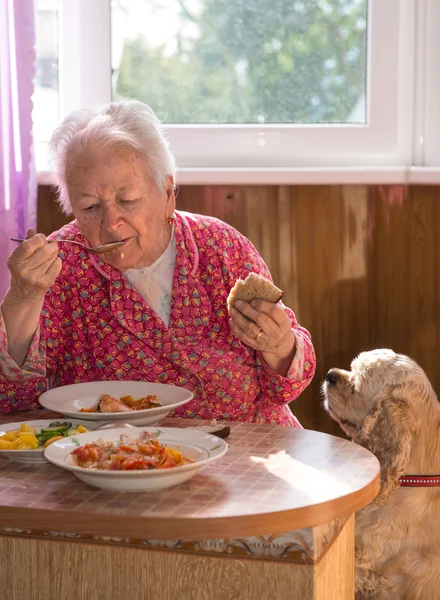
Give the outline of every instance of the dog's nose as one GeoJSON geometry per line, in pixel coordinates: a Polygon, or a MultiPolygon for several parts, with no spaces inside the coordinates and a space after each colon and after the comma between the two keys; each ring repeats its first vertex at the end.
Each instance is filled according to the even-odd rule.
{"type": "Polygon", "coordinates": [[[330,369],[327,374],[326,376],[326,380],[329,384],[334,385],[336,384],[339,378],[337,373],[335,369],[330,369]]]}

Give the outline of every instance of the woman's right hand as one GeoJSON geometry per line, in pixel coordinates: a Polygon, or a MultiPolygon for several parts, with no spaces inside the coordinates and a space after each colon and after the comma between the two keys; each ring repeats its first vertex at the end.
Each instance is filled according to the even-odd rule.
{"type": "Polygon", "coordinates": [[[11,274],[11,283],[8,295],[18,302],[41,302],[45,295],[52,285],[62,268],[62,262],[58,255],[58,243],[48,244],[44,234],[36,234],[35,229],[29,229],[26,236],[26,240],[19,245],[10,256],[7,264],[11,274]]]}

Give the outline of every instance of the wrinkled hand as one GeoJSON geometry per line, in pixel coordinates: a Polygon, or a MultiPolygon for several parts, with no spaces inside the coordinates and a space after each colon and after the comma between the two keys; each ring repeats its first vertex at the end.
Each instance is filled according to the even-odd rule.
{"type": "Polygon", "coordinates": [[[26,236],[26,240],[19,245],[10,256],[7,264],[11,274],[11,286],[8,295],[18,302],[30,302],[42,300],[60,272],[62,267],[62,262],[58,255],[58,244],[47,244],[44,234],[36,234],[35,229],[29,229],[26,236]]]}
{"type": "Polygon", "coordinates": [[[254,349],[262,352],[266,361],[266,356],[270,355],[278,359],[293,358],[295,347],[295,340],[292,330],[292,325],[288,316],[280,305],[258,299],[250,303],[240,300],[236,301],[230,312],[231,317],[229,323],[233,334],[244,343],[254,349]]]}

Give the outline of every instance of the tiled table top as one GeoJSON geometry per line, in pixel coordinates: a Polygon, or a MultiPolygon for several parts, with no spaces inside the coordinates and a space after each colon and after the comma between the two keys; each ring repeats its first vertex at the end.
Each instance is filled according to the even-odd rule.
{"type": "MultiPolygon", "coordinates": [[[[362,448],[348,441],[313,431],[247,423],[230,423],[229,451],[220,461],[206,468],[189,481],[172,488],[150,493],[124,493],[106,492],[87,486],[70,473],[51,465],[27,465],[0,458],[0,526],[41,528],[85,534],[148,536],[167,539],[221,537],[227,529],[240,535],[272,533],[311,526],[334,518],[348,515],[371,501],[378,491],[379,464],[374,456],[362,448]]],[[[34,411],[0,417],[0,423],[52,417],[53,413],[34,411]]],[[[192,427],[206,423],[198,420],[167,419],[160,427],[192,427]]]]}

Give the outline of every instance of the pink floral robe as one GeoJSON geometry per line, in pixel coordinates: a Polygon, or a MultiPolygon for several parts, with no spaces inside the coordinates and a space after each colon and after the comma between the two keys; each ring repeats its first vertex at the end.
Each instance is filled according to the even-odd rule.
{"type": "MultiPolygon", "coordinates": [[[[251,243],[230,226],[214,218],[176,211],[175,229],[176,241],[176,260],[169,327],[164,323],[130,284],[122,273],[75,245],[59,244],[64,268],[46,296],[39,326],[21,369],[7,353],[7,337],[0,310],[0,412],[37,408],[39,395],[48,388],[75,383],[102,380],[142,380],[182,386],[194,392],[194,399],[171,414],[179,417],[276,423],[300,427],[287,404],[296,398],[311,381],[315,370],[315,356],[309,333],[298,325],[294,313],[285,307],[292,322],[297,350],[287,377],[280,376],[268,367],[259,354],[236,339],[230,331],[226,302],[230,290],[237,279],[253,271],[270,278],[268,269],[251,243]]],[[[76,224],[72,222],[50,237],[85,241],[76,224]]]]}

